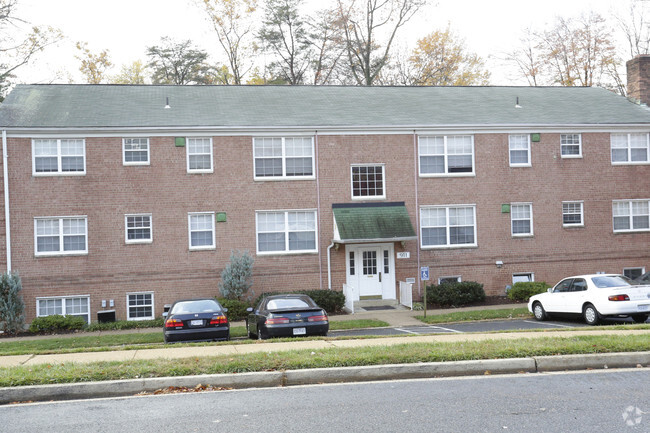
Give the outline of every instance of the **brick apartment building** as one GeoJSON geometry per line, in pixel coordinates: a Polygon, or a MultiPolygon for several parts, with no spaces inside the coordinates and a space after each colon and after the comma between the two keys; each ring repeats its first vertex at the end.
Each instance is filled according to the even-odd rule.
{"type": "MultiPolygon", "coordinates": [[[[398,282],[413,281],[413,298],[421,297],[420,266],[429,266],[431,280],[481,281],[489,295],[504,295],[506,286],[521,280],[555,282],[566,275],[599,271],[636,274],[650,267],[650,109],[599,88],[458,87],[164,86],[22,85],[15,88],[0,107],[3,154],[3,219],[0,229],[0,259],[3,268],[20,272],[28,320],[48,314],[74,314],[96,321],[98,311],[115,310],[117,318],[134,320],[160,316],[164,305],[183,297],[216,296],[219,278],[232,250],[247,250],[254,256],[254,292],[308,289],[347,290],[352,299],[399,299],[398,282]]],[[[630,96],[647,104],[650,57],[640,57],[629,62],[630,96]]]]}

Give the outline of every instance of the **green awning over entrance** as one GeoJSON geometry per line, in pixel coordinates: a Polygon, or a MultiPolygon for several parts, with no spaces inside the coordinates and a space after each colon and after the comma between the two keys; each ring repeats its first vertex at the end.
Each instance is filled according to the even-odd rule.
{"type": "Polygon", "coordinates": [[[412,240],[417,238],[404,202],[392,202],[388,203],[358,203],[332,204],[335,222],[333,241],[337,243],[388,242],[412,240]]]}

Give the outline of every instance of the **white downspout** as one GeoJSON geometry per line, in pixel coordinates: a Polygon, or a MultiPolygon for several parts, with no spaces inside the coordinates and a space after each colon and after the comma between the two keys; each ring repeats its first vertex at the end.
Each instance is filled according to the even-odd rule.
{"type": "Polygon", "coordinates": [[[333,241],[327,248],[327,258],[328,286],[328,290],[332,290],[332,286],[331,267],[330,254],[331,248],[335,245],[333,241]]]}
{"type": "Polygon", "coordinates": [[[11,242],[10,219],[9,196],[8,167],[8,160],[7,141],[6,130],[2,130],[3,165],[3,172],[4,194],[5,221],[6,239],[7,272],[11,272],[12,268],[11,257],[11,242]]]}

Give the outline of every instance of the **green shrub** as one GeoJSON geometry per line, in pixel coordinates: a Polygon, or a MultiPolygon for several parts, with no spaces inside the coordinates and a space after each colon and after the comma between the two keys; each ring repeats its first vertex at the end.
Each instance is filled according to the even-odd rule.
{"type": "Polygon", "coordinates": [[[33,333],[55,333],[63,331],[79,330],[85,327],[86,323],[82,317],[74,316],[51,315],[49,316],[39,317],[34,319],[30,324],[29,331],[33,333]]]}
{"type": "Polygon", "coordinates": [[[475,282],[464,282],[450,283],[446,282],[439,285],[433,285],[427,286],[427,303],[436,304],[445,307],[457,307],[477,302],[481,302],[485,300],[485,293],[482,284],[475,282]]]}
{"type": "Polygon", "coordinates": [[[162,328],[164,320],[160,316],[159,318],[148,320],[126,321],[126,320],[111,322],[93,322],[84,328],[90,332],[96,331],[117,330],[131,329],[154,328],[162,328]]]}
{"type": "Polygon", "coordinates": [[[252,271],[254,260],[251,256],[248,251],[241,252],[237,251],[231,251],[230,262],[223,270],[221,274],[221,280],[218,285],[220,295],[224,298],[236,300],[241,300],[248,291],[252,285],[252,271]]]}
{"type": "MultiPolygon", "coordinates": [[[[311,297],[317,305],[325,310],[329,314],[341,312],[345,304],[345,296],[342,292],[331,290],[296,290],[286,293],[297,294],[305,294],[311,297]]],[[[252,304],[254,308],[258,305],[262,298],[274,295],[283,294],[279,292],[262,292],[255,300],[252,304]]]]}
{"type": "Polygon", "coordinates": [[[0,277],[0,331],[4,331],[11,335],[19,332],[24,331],[25,321],[24,313],[25,307],[21,294],[22,286],[21,280],[18,273],[3,273],[0,277]]]}
{"type": "Polygon", "coordinates": [[[518,282],[513,284],[511,288],[507,293],[507,297],[512,300],[519,301],[528,301],[530,297],[540,293],[545,293],[550,286],[545,282],[518,282]]]}
{"type": "Polygon", "coordinates": [[[226,314],[230,322],[235,321],[244,320],[248,313],[246,309],[250,307],[249,303],[244,301],[229,299],[217,299],[222,306],[228,310],[226,314]]]}

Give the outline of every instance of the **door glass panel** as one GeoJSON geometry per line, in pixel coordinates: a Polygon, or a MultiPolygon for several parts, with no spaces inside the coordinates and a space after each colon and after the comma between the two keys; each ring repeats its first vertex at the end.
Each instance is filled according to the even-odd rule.
{"type": "Polygon", "coordinates": [[[383,252],[384,264],[384,274],[388,274],[390,273],[389,264],[389,252],[388,250],[384,250],[383,252]]]}
{"type": "Polygon", "coordinates": [[[377,275],[377,251],[363,251],[363,275],[377,275]]]}

